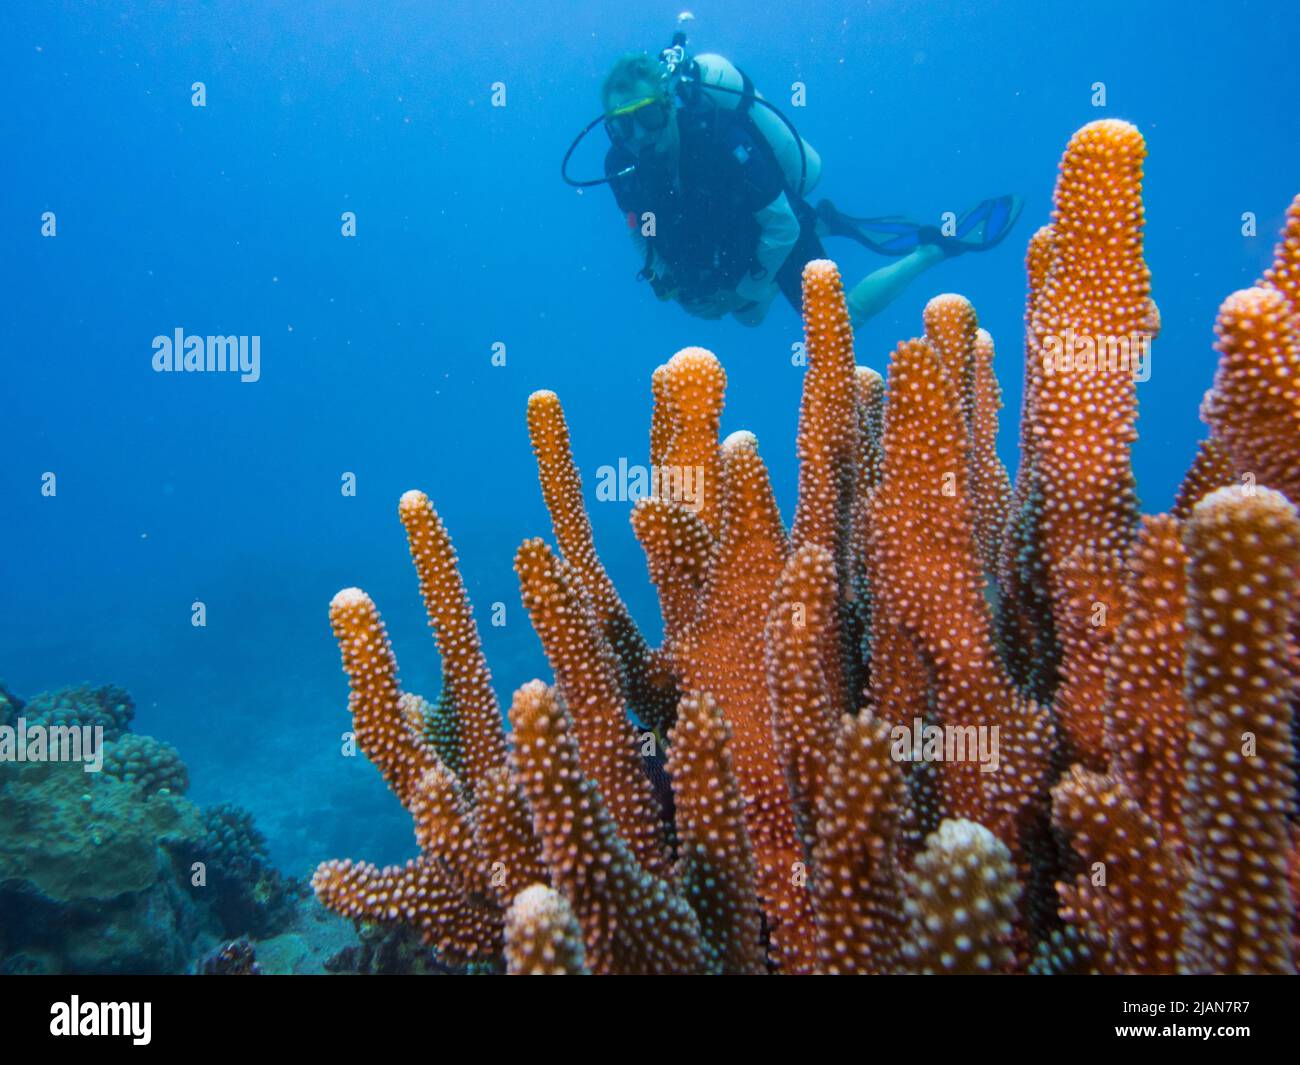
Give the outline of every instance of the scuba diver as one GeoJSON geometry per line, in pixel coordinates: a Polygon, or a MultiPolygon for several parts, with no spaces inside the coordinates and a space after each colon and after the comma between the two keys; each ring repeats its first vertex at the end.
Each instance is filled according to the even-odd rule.
{"type": "Polygon", "coordinates": [[[820,178],[821,160],[785,115],[760,95],[749,78],[728,60],[716,54],[687,55],[685,34],[679,30],[657,61],[644,53],[630,53],[617,61],[602,85],[603,112],[576,137],[561,165],[563,180],[579,188],[609,183],[642,263],[638,279],[647,281],[660,300],[675,300],[692,316],[714,320],[731,313],[743,325],[759,325],[779,292],[800,311],[802,269],[809,260],[827,257],[820,239],[840,235],[898,260],[871,273],[847,292],[847,303],[855,328],[885,307],[918,275],[947,258],[996,246],[1015,224],[1023,202],[1013,194],[985,200],[941,228],[898,217],[860,218],[844,215],[827,199],[814,206],[806,199],[820,178]],[[568,175],[568,162],[581,140],[601,123],[611,139],[603,178],[579,182],[568,175]]]}

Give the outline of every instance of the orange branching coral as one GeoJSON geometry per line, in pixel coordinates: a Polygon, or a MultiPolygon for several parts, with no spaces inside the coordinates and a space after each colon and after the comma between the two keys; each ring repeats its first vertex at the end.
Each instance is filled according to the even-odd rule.
{"type": "MultiPolygon", "coordinates": [[[[1041,441],[1038,432],[1038,397],[1041,392],[1044,370],[1041,354],[1042,343],[1036,330],[1040,304],[1055,254],[1052,226],[1041,226],[1031,237],[1025,259],[1027,282],[1025,321],[1025,359],[1020,427],[1020,468],[1013,490],[1012,513],[1015,524],[1025,524],[1031,492],[1037,487],[1037,450],[1041,441]]],[[[999,582],[1009,590],[1014,584],[1018,568],[1040,556],[1041,543],[1024,544],[1030,550],[1020,554],[1021,544],[1008,536],[1000,556],[999,582]]],[[[1019,538],[1022,542],[1026,534],[1022,531],[1019,538]]]]}
{"type": "Polygon", "coordinates": [[[330,622],[343,655],[344,670],[350,681],[349,707],[357,743],[404,804],[408,803],[424,773],[439,766],[435,755],[410,724],[402,709],[396,662],[387,633],[373,602],[359,588],[341,590],[330,603],[330,622]]]}
{"type": "Polygon", "coordinates": [[[474,828],[469,811],[458,793],[459,784],[404,715],[396,665],[386,631],[372,601],[357,588],[338,592],[331,604],[331,621],[350,681],[350,703],[357,742],[412,814],[422,855],[404,866],[379,869],[367,863],[324,862],[314,874],[313,887],[324,905],[345,917],[412,926],[450,958],[469,960],[493,956],[500,948],[501,913],[490,896],[484,871],[475,863],[472,843],[474,828]]]}
{"type": "MultiPolygon", "coordinates": [[[[1173,517],[1146,518],[1133,548],[1120,620],[1108,642],[1101,718],[1110,770],[1104,775],[1076,764],[1052,793],[1055,824],[1066,834],[1077,857],[1078,871],[1071,882],[1060,884],[1061,914],[1090,943],[1093,963],[1101,972],[1164,973],[1175,972],[1183,919],[1181,900],[1187,879],[1182,813],[1186,704],[1182,689],[1184,661],[1185,557],[1173,517]]],[[[1089,698],[1101,697],[1091,682],[1085,687],[1089,698]]],[[[1119,617],[1113,602],[1105,609],[1119,617]]]]}
{"type": "Polygon", "coordinates": [[[1273,264],[1259,284],[1275,289],[1283,295],[1291,306],[1293,315],[1300,315],[1300,195],[1296,195],[1288,209],[1285,225],[1275,252],[1273,264]]]}
{"type": "Polygon", "coordinates": [[[714,698],[701,692],[684,695],[670,737],[668,767],[673,783],[679,843],[679,877],[684,895],[699,918],[709,971],[730,974],[762,974],[765,970],[760,917],[754,891],[757,875],[745,820],[744,802],[734,772],[729,747],[731,732],[714,698]]]}
{"type": "Polygon", "coordinates": [[[664,644],[670,654],[677,641],[696,616],[707,573],[712,537],[702,520],[682,505],[665,499],[639,499],[633,510],[632,527],[646,555],[650,576],[657,589],[664,626],[664,644]]]}
{"type": "Polygon", "coordinates": [[[1294,908],[1286,865],[1290,842],[1287,820],[1294,785],[1291,733],[1296,662],[1287,630],[1293,625],[1300,586],[1300,520],[1293,505],[1275,490],[1232,487],[1215,491],[1196,506],[1184,536],[1190,561],[1187,666],[1190,740],[1185,767],[1184,817],[1193,870],[1185,902],[1186,928],[1179,962],[1184,969],[1199,972],[1295,972],[1291,927],[1294,908]]]}
{"type": "MultiPolygon", "coordinates": [[[[873,626],[871,648],[871,672],[870,705],[873,715],[892,727],[913,731],[918,723],[933,717],[932,681],[931,670],[916,641],[901,625],[877,618],[873,626]]],[[[914,848],[926,834],[937,829],[943,815],[944,804],[940,789],[939,764],[923,760],[905,762],[905,775],[915,815],[915,829],[908,843],[914,848]]]]}
{"type": "Polygon", "coordinates": [[[1059,884],[1062,918],[1076,926],[1094,945],[1094,955],[1102,972],[1173,972],[1181,918],[1178,902],[1183,880],[1179,857],[1163,849],[1158,827],[1115,776],[1097,774],[1077,764],[1053,790],[1054,824],[1068,836],[1082,867],[1071,883],[1059,884]]]}
{"type": "Polygon", "coordinates": [[[1076,549],[1123,553],[1127,550],[1137,518],[1135,490],[1128,452],[1136,434],[1136,382],[1129,364],[1111,352],[1129,352],[1151,334],[1150,274],[1143,259],[1141,183],[1145,144],[1135,126],[1116,120],[1099,120],[1076,132],[1066,149],[1056,187],[1051,242],[1051,264],[1034,299],[1031,336],[1038,347],[1028,355],[1042,364],[1033,397],[1034,467],[1043,495],[1041,546],[1048,561],[1056,613],[1067,609],[1059,585],[1061,567],[1076,549]]]}
{"type": "Polygon", "coordinates": [[[1041,439],[1039,432],[1039,400],[1042,390],[1045,371],[1042,359],[1043,337],[1039,330],[1043,322],[1044,299],[1048,288],[1048,280],[1056,261],[1057,252],[1054,228],[1050,225],[1040,227],[1031,237],[1027,249],[1025,262],[1027,283],[1025,321],[1025,353],[1026,357],[1021,434],[1021,463],[1035,459],[1041,439]]]}
{"type": "Polygon", "coordinates": [[[415,929],[450,962],[490,960],[500,951],[500,916],[468,903],[449,882],[445,873],[437,863],[420,857],[401,866],[378,868],[370,863],[333,860],[321,864],[313,874],[312,887],[323,906],[347,919],[415,929]]]}
{"type": "Polygon", "coordinates": [[[556,679],[523,686],[512,703],[513,750],[507,742],[450,542],[426,497],[409,492],[401,508],[444,666],[445,690],[433,704],[404,692],[375,606],[355,588],[336,596],[331,615],[349,677],[356,738],[412,815],[421,856],[399,868],[325,862],[314,877],[322,901],[350,918],[411,926],[448,961],[519,972],[1293,971],[1297,868],[1291,737],[1300,590],[1300,519],[1285,498],[1300,468],[1296,301],[1300,199],[1275,263],[1259,286],[1230,298],[1219,319],[1221,366],[1204,414],[1213,427],[1170,515],[1138,520],[1130,458],[1137,396],[1124,342],[1144,350],[1160,326],[1141,252],[1143,139],[1122,121],[1089,124],[1072,139],[1062,163],[1053,222],[1030,240],[1020,467],[1013,494],[995,452],[999,397],[991,342],[964,298],[944,295],[926,307],[926,338],[899,345],[887,378],[855,365],[838,273],[822,261],[804,273],[808,360],[799,425],[799,499],[789,539],[751,433],[718,440],[727,378],[711,353],[685,348],[654,373],[650,455],[660,489],[631,510],[664,621],[664,645],[648,649],[596,555],[560,403],[545,391],[529,400],[529,427],[559,551],[528,539],[515,558],[524,599],[556,679]]]}
{"type": "Polygon", "coordinates": [[[1122,618],[1109,655],[1105,686],[1106,747],[1112,772],[1126,784],[1134,799],[1159,827],[1165,849],[1182,844],[1183,757],[1187,744],[1184,682],[1186,591],[1186,558],[1177,523],[1171,516],[1145,517],[1128,562],[1129,576],[1122,618]]]}
{"type": "Polygon", "coordinates": [[[856,474],[855,496],[852,509],[850,535],[852,549],[847,570],[838,574],[845,587],[844,631],[840,634],[846,660],[845,686],[857,705],[862,702],[867,686],[867,661],[870,655],[872,600],[870,570],[870,496],[880,479],[883,461],[881,446],[885,392],[884,380],[877,371],[859,365],[855,372],[857,425],[855,466],[856,474]]]}
{"type": "MultiPolygon", "coordinates": [[[[857,486],[856,460],[860,449],[857,384],[852,331],[838,268],[826,259],[808,262],[803,273],[803,313],[807,361],[797,439],[799,466],[799,490],[790,539],[795,550],[810,544],[825,548],[845,578],[854,571],[857,555],[852,540],[855,490],[857,486]]],[[[819,634],[823,672],[834,715],[853,709],[856,694],[848,686],[855,678],[846,677],[841,639],[852,634],[848,603],[852,596],[848,580],[841,580],[836,587],[837,604],[819,634]]]]}
{"type": "Polygon", "coordinates": [[[971,435],[971,489],[974,511],[974,532],[978,549],[987,573],[996,572],[1001,551],[1001,541],[1011,508],[1012,487],[1008,473],[997,452],[999,413],[1003,405],[1001,391],[994,372],[994,346],[992,338],[986,330],[978,329],[974,346],[974,390],[971,435]]]}
{"type": "Polygon", "coordinates": [[[773,728],[785,773],[796,824],[806,850],[811,850],[815,837],[815,813],[825,771],[834,746],[837,720],[823,666],[825,641],[837,604],[834,562],[828,550],[811,543],[791,554],[777,587],[774,604],[767,623],[767,681],[771,699],[773,728]]]}
{"type": "MultiPolygon", "coordinates": [[[[1076,764],[1053,792],[1053,819],[1070,840],[1079,868],[1071,883],[1060,884],[1061,916],[1092,944],[1093,963],[1103,972],[1166,973],[1175,971],[1183,920],[1181,900],[1187,880],[1183,817],[1186,702],[1183,691],[1186,560],[1173,517],[1145,518],[1131,556],[1121,618],[1108,645],[1101,718],[1110,768],[1103,774],[1076,764]]],[[[1100,697],[1089,683],[1089,697],[1100,697]]]]}
{"type": "Polygon", "coordinates": [[[974,534],[986,572],[996,570],[1001,536],[1008,517],[1011,494],[1010,480],[996,450],[1001,393],[993,371],[994,350],[991,335],[979,328],[975,308],[963,296],[945,293],[928,301],[923,314],[925,335],[958,396],[966,428],[966,455],[974,534]]]}
{"type": "Polygon", "coordinates": [[[817,841],[812,855],[814,868],[812,885],[817,917],[817,947],[820,970],[829,974],[884,973],[898,970],[907,928],[904,906],[905,891],[902,848],[905,823],[909,815],[907,792],[899,768],[891,758],[889,727],[866,714],[856,718],[846,715],[841,721],[819,806],[817,841]]]}
{"type": "Polygon", "coordinates": [[[426,494],[415,490],[404,493],[399,504],[399,513],[418,574],[422,596],[443,664],[445,693],[457,709],[458,737],[466,783],[473,794],[486,774],[505,765],[506,747],[499,707],[449,535],[426,494]]]}
{"type": "MultiPolygon", "coordinates": [[[[858,472],[858,502],[865,501],[868,493],[879,482],[883,460],[881,445],[885,391],[885,382],[879,373],[869,367],[859,366],[855,370],[856,401],[858,416],[858,456],[856,464],[858,472]]],[[[861,533],[854,532],[854,544],[861,550],[861,533]]]]}
{"type": "Polygon", "coordinates": [[[653,372],[651,378],[652,390],[652,409],[650,433],[650,458],[652,467],[659,467],[666,463],[667,450],[674,432],[673,422],[674,418],[668,388],[668,368],[666,364],[658,366],[653,372]]]}
{"type": "Polygon", "coordinates": [[[515,731],[514,768],[533,811],[535,830],[541,841],[554,886],[567,897],[584,935],[587,962],[593,972],[609,974],[691,973],[701,971],[704,963],[699,922],[690,907],[665,881],[642,868],[621,837],[596,785],[582,773],[572,721],[553,691],[537,680],[517,690],[509,715],[515,731]]]}
{"type": "Polygon", "coordinates": [[[658,401],[652,426],[652,463],[660,472],[659,497],[690,505],[710,531],[716,535],[721,524],[722,462],[718,439],[726,385],[726,374],[713,353],[701,348],[687,348],[678,352],[656,373],[658,401]]]}
{"type": "Polygon", "coordinates": [[[1055,254],[1052,227],[1043,225],[1031,238],[1026,258],[1028,285],[1025,321],[1025,363],[1020,434],[1020,465],[1013,491],[1010,514],[1002,534],[997,573],[1000,597],[999,632],[1010,672],[1014,680],[1039,699],[1049,699],[1055,686],[1058,654],[1054,633],[1048,560],[1043,543],[1043,497],[1037,455],[1042,441],[1039,435],[1039,399],[1044,375],[1037,327],[1039,307],[1055,254]]]}
{"type": "Polygon", "coordinates": [[[616,657],[603,637],[600,625],[571,572],[541,540],[535,539],[520,545],[515,563],[524,603],[556,675],[558,686],[574,718],[584,771],[601,791],[607,809],[638,862],[653,875],[668,876],[670,865],[651,782],[642,768],[638,737],[625,713],[616,657]]]}
{"type": "Polygon", "coordinates": [[[991,832],[974,822],[946,820],[927,840],[925,849],[917,858],[914,870],[907,876],[911,892],[906,906],[913,923],[905,953],[913,969],[928,974],[957,973],[973,974],[1009,971],[1014,964],[1013,931],[1021,889],[1009,851],[991,832]]]}
{"type": "Polygon", "coordinates": [[[975,345],[978,328],[978,320],[974,308],[966,298],[956,294],[948,293],[933,297],[926,305],[923,312],[925,336],[935,353],[960,402],[967,435],[967,451],[969,455],[971,429],[974,418],[975,375],[975,345]]]}
{"type": "Polygon", "coordinates": [[[582,498],[581,478],[572,456],[567,425],[558,397],[553,392],[541,390],[528,397],[527,415],[530,438],[538,466],[539,480],[560,552],[587,594],[604,636],[618,658],[621,685],[631,709],[647,726],[660,731],[668,726],[676,700],[676,692],[662,664],[652,657],[643,637],[615,589],[596,553],[591,526],[582,498]]]}
{"type": "Polygon", "coordinates": [[[721,532],[711,561],[698,616],[679,642],[674,655],[685,690],[708,691],[717,698],[732,730],[735,771],[746,803],[747,823],[758,867],[759,892],[782,967],[798,971],[811,968],[812,919],[807,893],[793,878],[803,859],[772,726],[764,663],[764,631],[772,597],[785,563],[788,546],[767,473],[751,433],[735,433],[724,442],[724,490],[721,532]]]}
{"type": "MultiPolygon", "coordinates": [[[[931,673],[935,708],[927,723],[963,729],[998,728],[1015,755],[1003,758],[995,780],[974,757],[943,761],[940,777],[946,813],[984,823],[1014,847],[1018,810],[1039,791],[1051,747],[1042,711],[1017,697],[994,648],[982,566],[975,547],[969,503],[964,424],[956,392],[927,341],[916,340],[900,345],[890,366],[883,443],[885,458],[882,480],[873,496],[871,528],[873,592],[874,660],[892,624],[912,636],[931,673]]],[[[873,698],[887,698],[873,671],[873,698]]],[[[884,671],[880,679],[897,682],[897,675],[884,671]]]]}
{"type": "Polygon", "coordinates": [[[837,558],[848,537],[847,523],[855,476],[854,463],[857,444],[857,388],[852,333],[838,269],[826,259],[808,262],[803,273],[803,314],[807,360],[797,440],[800,465],[799,495],[791,535],[792,545],[817,544],[837,558]]]}
{"type": "Polygon", "coordinates": [[[1193,507],[1203,497],[1218,488],[1228,486],[1238,481],[1231,457],[1222,443],[1212,437],[1200,443],[1194,460],[1179,488],[1171,515],[1179,521],[1189,520],[1193,507]]]}
{"type": "Polygon", "coordinates": [[[1068,761],[1080,761],[1094,769],[1103,769],[1106,763],[1104,698],[1106,669],[1114,636],[1123,614],[1123,562],[1117,553],[1092,551],[1080,548],[1062,562],[1057,574],[1058,590],[1057,635],[1062,647],[1060,678],[1053,707],[1068,761]]]}
{"type": "Polygon", "coordinates": [[[451,881],[461,894],[468,897],[482,898],[490,894],[489,875],[478,863],[472,823],[472,812],[461,793],[459,782],[453,774],[443,766],[437,765],[423,773],[410,799],[409,806],[417,842],[423,853],[438,855],[451,881]]]}
{"type": "MultiPolygon", "coordinates": [[[[883,644],[894,627],[912,637],[929,668],[936,706],[925,715],[931,723],[988,724],[990,699],[1011,699],[1010,687],[998,683],[988,641],[981,641],[982,581],[973,558],[973,537],[965,504],[968,479],[965,450],[966,431],[956,390],[928,342],[916,340],[900,345],[890,363],[882,445],[885,454],[881,481],[872,497],[871,536],[873,595],[873,661],[882,658],[883,644]],[[968,678],[964,684],[952,684],[959,669],[968,678]]],[[[970,761],[944,764],[942,776],[946,804],[956,815],[982,819],[988,811],[977,765],[970,761]]],[[[881,685],[897,679],[886,670],[873,671],[873,699],[878,702],[887,697],[881,685]]]]}
{"type": "Polygon", "coordinates": [[[530,813],[517,784],[506,766],[491,772],[484,778],[475,797],[473,831],[477,854],[488,857],[489,883],[500,906],[505,909],[523,885],[547,878],[538,842],[532,830],[530,813]]]}
{"type": "Polygon", "coordinates": [[[507,912],[505,930],[505,954],[509,973],[513,975],[580,975],[586,971],[581,931],[565,896],[542,884],[535,884],[518,893],[507,912]]]}
{"type": "Polygon", "coordinates": [[[1291,499],[1300,499],[1300,344],[1293,307],[1278,289],[1259,287],[1233,293],[1221,307],[1216,326],[1221,359],[1212,388],[1204,402],[1201,414],[1230,454],[1234,466],[1246,482],[1277,488],[1291,499]]]}

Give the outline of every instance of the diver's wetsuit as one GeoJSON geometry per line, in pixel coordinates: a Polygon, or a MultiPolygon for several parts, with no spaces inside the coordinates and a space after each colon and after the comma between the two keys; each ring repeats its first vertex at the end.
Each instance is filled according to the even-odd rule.
{"type": "Polygon", "coordinates": [[[807,261],[826,255],[816,232],[816,211],[789,188],[773,150],[744,110],[719,108],[706,104],[678,108],[679,145],[677,175],[662,158],[641,159],[617,143],[608,151],[604,166],[616,199],[634,233],[640,233],[645,212],[653,212],[655,233],[645,240],[646,260],[641,276],[649,280],[659,296],[703,301],[734,289],[750,271],[762,272],[754,258],[761,230],[755,215],[784,193],[800,224],[799,237],[775,277],[780,290],[797,311],[801,305],[801,274],[807,261]],[[618,176],[628,166],[632,172],[618,176]]]}

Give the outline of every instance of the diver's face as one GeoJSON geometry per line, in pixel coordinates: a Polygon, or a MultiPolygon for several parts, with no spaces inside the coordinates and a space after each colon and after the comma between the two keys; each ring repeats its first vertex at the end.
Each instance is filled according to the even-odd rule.
{"type": "Polygon", "coordinates": [[[675,117],[668,101],[664,99],[657,84],[641,81],[622,93],[612,94],[608,110],[615,125],[620,142],[639,157],[669,151],[675,138],[675,117]]]}

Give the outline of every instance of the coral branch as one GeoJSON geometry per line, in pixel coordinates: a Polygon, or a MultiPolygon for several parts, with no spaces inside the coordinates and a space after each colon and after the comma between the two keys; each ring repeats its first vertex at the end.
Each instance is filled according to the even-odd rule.
{"type": "Polygon", "coordinates": [[[799,488],[791,535],[793,549],[815,544],[829,552],[836,568],[836,606],[820,633],[822,666],[834,716],[854,708],[853,669],[847,677],[841,640],[849,621],[849,604],[857,551],[852,539],[857,481],[856,462],[860,450],[857,377],[849,316],[838,269],[829,260],[813,260],[803,270],[803,312],[807,361],[797,438],[799,488]]]}
{"type": "Polygon", "coordinates": [[[975,346],[978,322],[974,308],[965,297],[950,293],[933,297],[926,305],[923,312],[925,335],[960,403],[967,436],[967,452],[968,456],[975,409],[975,346]]]}
{"type": "Polygon", "coordinates": [[[397,666],[385,628],[372,600],[358,588],[348,588],[336,594],[330,604],[330,620],[350,683],[349,707],[357,743],[405,805],[409,803],[422,774],[439,766],[436,756],[404,718],[399,702],[401,696],[397,678],[397,666]]]}
{"type": "Polygon", "coordinates": [[[785,774],[796,825],[806,853],[810,852],[815,841],[815,814],[824,776],[834,746],[837,720],[824,669],[824,655],[828,648],[827,634],[837,608],[835,568],[829,551],[812,543],[791,553],[777,586],[775,604],[766,626],[767,674],[774,733],[785,774]]]}
{"type": "Polygon", "coordinates": [[[661,390],[663,412],[652,425],[652,456],[659,452],[654,464],[660,471],[660,496],[681,503],[689,503],[713,535],[720,529],[723,469],[719,443],[719,430],[727,377],[715,356],[703,348],[687,348],[677,352],[662,369],[661,390]]]}
{"type": "Polygon", "coordinates": [[[1253,288],[1234,293],[1222,304],[1216,325],[1220,361],[1212,390],[1206,396],[1201,415],[1231,455],[1232,464],[1247,483],[1271,486],[1293,500],[1300,499],[1300,344],[1292,307],[1281,292],[1272,288],[1253,288]]]}
{"type": "Polygon", "coordinates": [[[670,651],[698,613],[712,545],[711,534],[699,517],[680,504],[660,499],[642,499],[636,505],[632,514],[632,527],[646,555],[650,576],[657,589],[664,623],[664,644],[670,651]]]}
{"type": "Polygon", "coordinates": [[[639,863],[651,874],[667,877],[670,867],[651,784],[642,766],[635,729],[625,716],[617,662],[579,585],[542,540],[525,541],[516,553],[515,570],[519,577],[523,601],[555,674],[559,689],[574,716],[583,771],[600,790],[608,810],[639,863]]]}
{"type": "Polygon", "coordinates": [[[1124,566],[1118,554],[1080,548],[1062,562],[1057,571],[1057,635],[1062,648],[1059,685],[1053,707],[1065,748],[1064,757],[1066,761],[1080,761],[1096,770],[1104,770],[1107,759],[1105,747],[1105,677],[1114,637],[1123,615],[1124,566]]]}
{"type": "Polygon", "coordinates": [[[535,884],[518,893],[506,915],[505,936],[505,949],[508,971],[511,975],[581,975],[586,971],[581,931],[565,896],[542,884],[535,884]]]}
{"type": "Polygon", "coordinates": [[[1293,905],[1286,866],[1290,842],[1287,821],[1293,785],[1291,731],[1296,662],[1287,629],[1294,623],[1300,571],[1300,520],[1293,505],[1273,490],[1232,487],[1216,491],[1197,504],[1183,537],[1190,560],[1187,669],[1190,743],[1185,764],[1186,782],[1183,811],[1193,871],[1185,902],[1187,925],[1180,958],[1181,968],[1199,972],[1295,972],[1291,932],[1293,905]]]}
{"type": "Polygon", "coordinates": [[[1157,824],[1166,850],[1182,843],[1183,756],[1187,746],[1185,676],[1186,553],[1181,543],[1177,521],[1168,516],[1145,517],[1129,560],[1130,577],[1123,616],[1108,659],[1106,681],[1106,744],[1113,773],[1126,784],[1135,801],[1157,824]]]}
{"type": "Polygon", "coordinates": [[[753,892],[757,874],[745,821],[744,803],[736,780],[729,750],[730,730],[716,702],[706,693],[689,693],[682,699],[672,733],[668,769],[673,781],[679,836],[679,875],[685,897],[698,915],[710,971],[731,974],[762,974],[765,970],[759,909],[753,892]]]}
{"type": "Polygon", "coordinates": [[[1233,484],[1239,480],[1230,455],[1222,443],[1212,437],[1198,444],[1197,453],[1177,493],[1172,516],[1181,522],[1189,520],[1194,507],[1203,497],[1216,489],[1233,484]]]}
{"type": "Polygon", "coordinates": [[[515,732],[514,767],[533,811],[534,823],[555,887],[567,897],[584,935],[588,965],[594,973],[659,974],[700,972],[704,965],[699,923],[688,906],[663,880],[643,870],[620,835],[596,785],[582,774],[571,720],[550,689],[535,680],[515,693],[510,715],[515,732]]]}
{"type": "Polygon", "coordinates": [[[533,393],[528,399],[527,416],[530,438],[538,466],[539,480],[559,550],[584,590],[606,641],[618,659],[620,685],[631,712],[651,728],[662,731],[670,723],[677,696],[669,677],[651,662],[649,648],[596,554],[591,526],[582,498],[581,478],[572,456],[568,429],[558,397],[553,392],[542,390],[533,393]]]}
{"type": "Polygon", "coordinates": [[[1059,575],[1066,561],[1077,548],[1124,554],[1136,525],[1136,499],[1129,455],[1136,432],[1136,383],[1129,366],[1103,356],[1120,345],[1138,346],[1152,329],[1149,272],[1143,259],[1141,182],[1145,145],[1136,128],[1118,120],[1099,120],[1076,132],[1065,152],[1056,188],[1051,241],[1052,261],[1035,296],[1030,336],[1039,347],[1029,355],[1041,361],[1041,376],[1035,380],[1031,430],[1037,438],[1032,457],[1043,495],[1042,547],[1048,561],[1056,613],[1067,610],[1059,575]],[[1081,359],[1090,348],[1095,359],[1081,359]]]}
{"type": "Polygon", "coordinates": [[[403,494],[398,509],[419,578],[421,593],[443,664],[444,687],[456,709],[466,784],[473,795],[486,773],[505,765],[506,749],[500,711],[464,585],[457,568],[457,558],[449,535],[425,493],[413,490],[403,494]]]}
{"type": "Polygon", "coordinates": [[[1281,293],[1290,305],[1293,316],[1300,316],[1300,195],[1296,195],[1288,209],[1285,225],[1275,252],[1273,264],[1259,284],[1270,287],[1281,293]]]}
{"type": "Polygon", "coordinates": [[[502,909],[507,908],[515,895],[529,884],[547,879],[547,871],[543,862],[539,843],[531,828],[531,815],[515,781],[506,768],[491,771],[481,782],[474,809],[473,834],[476,853],[489,885],[502,909]]]}
{"type": "Polygon", "coordinates": [[[323,905],[345,918],[414,928],[449,961],[464,962],[492,958],[501,951],[501,928],[499,912],[474,906],[450,884],[440,864],[423,857],[405,864],[380,869],[368,863],[354,863],[348,860],[323,862],[314,873],[312,887],[323,905]]]}
{"type": "Polygon", "coordinates": [[[925,848],[908,877],[910,892],[907,909],[914,926],[904,952],[910,966],[923,974],[954,973],[975,974],[1010,971],[1015,959],[1011,944],[1021,890],[1008,849],[985,828],[972,822],[947,820],[927,839],[925,848]]]}
{"type": "Polygon", "coordinates": [[[974,536],[987,574],[996,572],[1001,551],[1001,542],[1011,510],[1012,489],[1010,479],[997,451],[999,412],[1003,406],[1001,391],[994,372],[994,344],[987,330],[978,329],[974,346],[974,392],[971,434],[971,489],[974,512],[974,536]]]}
{"type": "Polygon", "coordinates": [[[1053,790],[1053,823],[1069,837],[1083,869],[1070,884],[1059,884],[1062,918],[1079,928],[1092,943],[1101,971],[1117,973],[1157,973],[1173,971],[1180,924],[1178,904],[1185,876],[1178,856],[1162,848],[1158,825],[1136,802],[1120,781],[1075,766],[1053,790]]]}
{"type": "Polygon", "coordinates": [[[906,788],[897,766],[891,759],[888,727],[865,713],[860,718],[843,717],[819,807],[818,838],[814,852],[813,887],[817,917],[818,968],[829,974],[882,973],[897,971],[907,930],[903,909],[905,892],[900,846],[909,812],[906,788]]]}
{"type": "Polygon", "coordinates": [[[771,714],[764,667],[764,628],[787,553],[786,539],[766,472],[751,434],[737,433],[724,442],[724,499],[721,532],[711,563],[699,615],[679,642],[675,654],[685,689],[711,692],[719,702],[733,734],[732,747],[737,778],[746,802],[747,825],[758,866],[758,889],[781,968],[791,972],[811,969],[813,925],[807,892],[792,880],[803,859],[771,723],[771,714]]]}
{"type": "Polygon", "coordinates": [[[941,778],[945,814],[985,823],[1014,846],[1017,812],[1035,793],[1051,750],[1040,712],[1019,702],[993,648],[991,619],[985,597],[982,566],[975,549],[967,492],[964,424],[956,393],[928,342],[916,340],[900,345],[891,364],[884,430],[885,462],[881,484],[873,495],[871,570],[875,584],[873,660],[881,656],[891,625],[915,638],[916,649],[931,671],[936,705],[927,720],[959,728],[999,728],[1018,753],[1019,763],[1004,758],[996,788],[974,758],[943,762],[941,778]]]}

